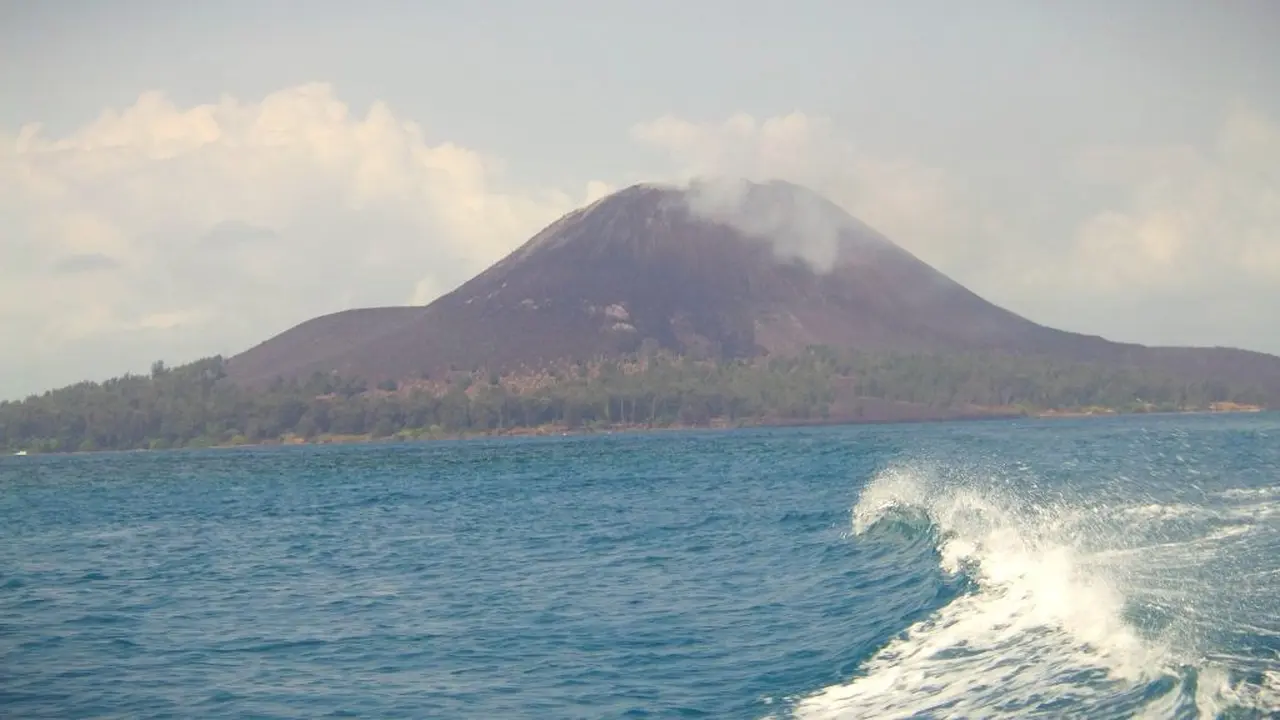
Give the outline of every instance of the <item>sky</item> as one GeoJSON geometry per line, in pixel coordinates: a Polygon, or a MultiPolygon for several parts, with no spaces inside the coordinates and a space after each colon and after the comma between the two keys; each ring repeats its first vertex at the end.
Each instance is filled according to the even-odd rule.
{"type": "Polygon", "coordinates": [[[1280,43],[1280,5],[1269,0],[1020,2],[721,2],[350,2],[0,1],[0,399],[216,354],[230,356],[313,316],[361,306],[425,304],[501,258],[561,214],[630,184],[712,175],[788,180],[810,186],[980,295],[1043,324],[1122,340],[1158,344],[1234,346],[1280,354],[1280,43]]]}

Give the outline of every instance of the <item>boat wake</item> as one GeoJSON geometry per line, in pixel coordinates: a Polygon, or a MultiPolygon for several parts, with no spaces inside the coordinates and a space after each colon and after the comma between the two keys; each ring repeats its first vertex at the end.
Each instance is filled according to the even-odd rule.
{"type": "Polygon", "coordinates": [[[1208,496],[1203,503],[1074,499],[1007,483],[950,477],[902,467],[879,475],[865,488],[853,512],[853,541],[866,543],[899,542],[902,535],[887,528],[909,526],[937,539],[927,562],[939,563],[945,575],[965,577],[969,590],[890,640],[861,666],[853,679],[797,700],[791,709],[798,718],[980,717],[1141,717],[1145,718],[1274,717],[1280,712],[1280,601],[1274,596],[1280,572],[1275,488],[1234,489],[1208,496]]]}

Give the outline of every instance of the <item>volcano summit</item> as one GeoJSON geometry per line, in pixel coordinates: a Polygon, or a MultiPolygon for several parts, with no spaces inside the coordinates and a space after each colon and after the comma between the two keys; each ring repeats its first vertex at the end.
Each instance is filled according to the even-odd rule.
{"type": "Polygon", "coordinates": [[[685,188],[651,185],[630,186],[557,220],[492,267],[425,307],[393,307],[351,310],[311,319],[229,360],[230,377],[241,383],[261,383],[276,378],[304,378],[318,371],[375,380],[411,378],[455,368],[511,372],[535,370],[555,361],[621,356],[648,346],[694,356],[725,359],[791,354],[816,345],[855,350],[939,353],[976,351],[1045,356],[1064,360],[1140,366],[1194,378],[1223,377],[1280,390],[1280,357],[1235,349],[1151,348],[1047,328],[990,303],[933,268],[809,189],[778,181],[766,183],[695,183],[685,188]]]}

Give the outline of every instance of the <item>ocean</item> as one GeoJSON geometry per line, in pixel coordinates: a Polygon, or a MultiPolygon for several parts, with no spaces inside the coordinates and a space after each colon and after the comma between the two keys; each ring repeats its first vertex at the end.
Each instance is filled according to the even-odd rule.
{"type": "Polygon", "coordinates": [[[425,443],[0,458],[0,716],[17,718],[944,718],[1251,718],[1280,716],[1280,415],[1166,416],[634,434],[425,443]]]}

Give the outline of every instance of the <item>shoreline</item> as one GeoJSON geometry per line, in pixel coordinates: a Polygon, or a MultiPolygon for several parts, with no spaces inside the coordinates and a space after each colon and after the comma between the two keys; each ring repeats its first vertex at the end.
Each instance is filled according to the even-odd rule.
{"type": "Polygon", "coordinates": [[[733,421],[722,420],[700,425],[682,424],[655,426],[617,424],[595,428],[569,428],[565,426],[518,427],[495,430],[455,433],[402,433],[374,439],[371,435],[325,435],[310,439],[287,437],[253,443],[223,444],[156,449],[144,448],[116,449],[40,453],[25,451],[6,453],[10,457],[73,456],[133,453],[161,453],[206,450],[223,450],[342,445],[410,444],[435,442],[540,437],[575,437],[595,435],[633,435],[695,431],[724,431],[742,429],[771,429],[881,425],[929,424],[951,422],[975,422],[1009,420],[1061,420],[1156,416],[1242,415],[1267,413],[1274,410],[1257,406],[1236,406],[1206,409],[1140,412],[1098,408],[1085,410],[1047,410],[1031,412],[959,412],[947,415],[865,419],[844,417],[830,418],[779,418],[733,421]]]}

